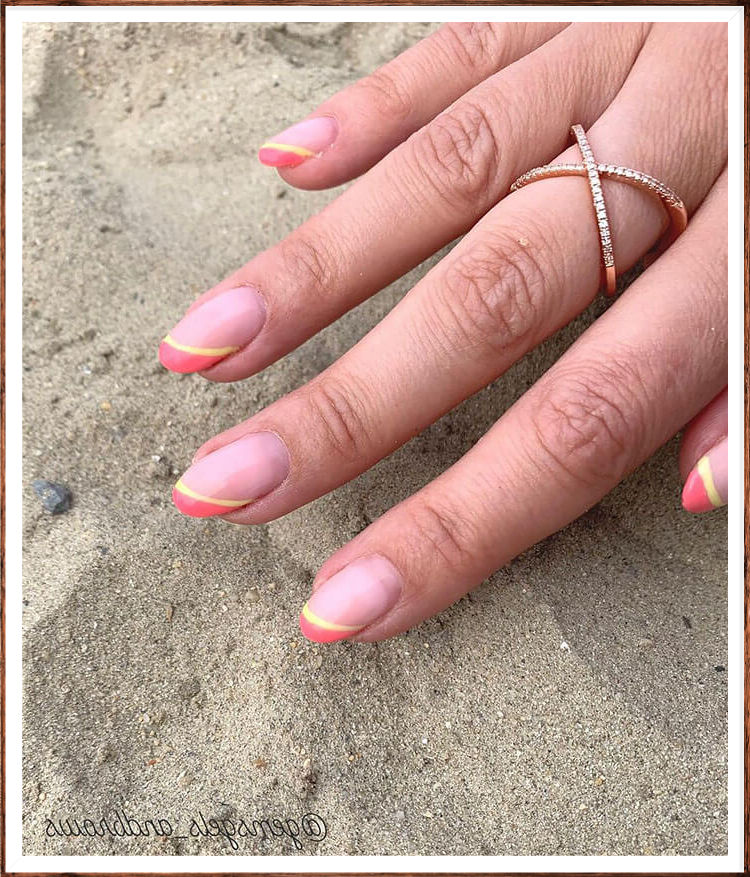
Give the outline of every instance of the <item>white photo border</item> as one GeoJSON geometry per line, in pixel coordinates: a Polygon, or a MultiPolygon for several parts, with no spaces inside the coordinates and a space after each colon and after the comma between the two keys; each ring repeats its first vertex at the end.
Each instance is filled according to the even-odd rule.
{"type": "Polygon", "coordinates": [[[743,872],[744,836],[744,576],[744,478],[737,477],[743,470],[744,297],[743,250],[744,209],[743,138],[743,7],[732,6],[239,6],[25,6],[5,7],[6,25],[6,241],[5,312],[6,393],[5,528],[6,562],[6,759],[6,872],[150,872],[173,873],[245,872],[275,873],[362,872],[394,873],[610,872],[684,873],[695,872],[743,872]],[[21,771],[21,584],[22,506],[22,337],[21,328],[22,252],[21,31],[25,22],[158,22],[379,21],[561,21],[727,21],[729,41],[729,399],[730,471],[734,474],[729,486],[728,675],[728,854],[724,856],[299,856],[23,856],[21,844],[22,812],[21,771]]]}

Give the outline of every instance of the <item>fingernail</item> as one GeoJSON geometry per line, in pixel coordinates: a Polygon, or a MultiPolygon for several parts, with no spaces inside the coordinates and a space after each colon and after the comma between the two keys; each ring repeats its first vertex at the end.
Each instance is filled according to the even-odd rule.
{"type": "Polygon", "coordinates": [[[391,562],[378,554],[354,560],[331,577],[315,591],[303,608],[299,620],[300,629],[307,638],[315,642],[332,642],[350,637],[377,619],[394,606],[400,595],[402,587],[400,575],[391,562]]]}
{"type": "Polygon", "coordinates": [[[726,505],[728,496],[728,441],[725,437],[699,460],[686,479],[682,495],[682,505],[688,511],[694,513],[701,513],[726,505]]]}
{"type": "Polygon", "coordinates": [[[160,344],[158,355],[163,366],[175,372],[186,373],[199,371],[207,368],[249,343],[258,334],[265,320],[265,307],[259,292],[251,286],[244,286],[222,292],[189,312],[166,336],[160,344]]]}
{"type": "Polygon", "coordinates": [[[322,116],[298,123],[286,129],[261,146],[258,154],[259,160],[265,165],[272,167],[294,167],[311,158],[319,155],[333,144],[338,134],[338,126],[334,117],[322,116]]]}
{"type": "Polygon", "coordinates": [[[260,432],[249,435],[222,447],[202,458],[190,467],[177,482],[172,493],[173,502],[182,513],[195,517],[207,517],[226,513],[249,504],[268,493],[284,481],[289,471],[289,457],[285,445],[276,434],[269,432],[260,432]]]}

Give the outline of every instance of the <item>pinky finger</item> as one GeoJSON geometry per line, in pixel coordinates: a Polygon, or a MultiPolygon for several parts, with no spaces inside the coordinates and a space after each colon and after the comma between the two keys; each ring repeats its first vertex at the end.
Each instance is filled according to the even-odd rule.
{"type": "Polygon", "coordinates": [[[682,441],[680,453],[680,467],[684,480],[682,503],[687,512],[702,513],[726,505],[728,494],[728,396],[726,387],[696,416],[686,428],[682,441]]]}
{"type": "Polygon", "coordinates": [[[322,189],[338,185],[363,173],[399,144],[470,90],[498,71],[530,53],[564,29],[565,23],[546,22],[528,23],[457,22],[447,24],[379,69],[325,101],[306,119],[285,129],[260,147],[259,160],[265,165],[278,168],[288,184],[303,189],[322,189]]]}

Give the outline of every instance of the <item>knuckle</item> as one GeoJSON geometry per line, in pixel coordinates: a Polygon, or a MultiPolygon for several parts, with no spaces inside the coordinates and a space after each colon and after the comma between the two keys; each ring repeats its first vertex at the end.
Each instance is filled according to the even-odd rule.
{"type": "Polygon", "coordinates": [[[527,347],[539,329],[548,274],[535,250],[504,235],[491,239],[487,239],[448,262],[443,279],[430,305],[453,352],[471,350],[473,355],[488,356],[492,362],[507,354],[510,349],[527,347]]]}
{"type": "Polygon", "coordinates": [[[284,275],[288,277],[291,288],[295,288],[301,298],[310,297],[314,299],[329,298],[331,286],[335,281],[337,263],[329,241],[324,243],[321,236],[314,238],[299,229],[278,244],[284,275]]]}
{"type": "Polygon", "coordinates": [[[542,463],[580,483],[591,486],[618,481],[633,468],[638,458],[638,450],[647,438],[646,419],[638,390],[642,380],[634,369],[611,359],[609,363],[592,363],[548,382],[532,418],[532,435],[542,448],[546,458],[542,463]]]}
{"type": "Polygon", "coordinates": [[[496,187],[501,161],[493,120],[488,112],[481,104],[465,99],[458,107],[441,114],[414,135],[411,159],[416,165],[422,189],[426,178],[436,195],[452,209],[469,210],[473,213],[487,203],[496,187]]]}
{"type": "Polygon", "coordinates": [[[345,387],[339,379],[326,376],[314,381],[307,399],[313,410],[313,416],[322,428],[324,440],[332,451],[345,463],[352,463],[367,458],[369,445],[369,432],[365,412],[367,403],[360,387],[349,378],[345,387]]]}
{"type": "Polygon", "coordinates": [[[376,70],[360,82],[356,86],[364,96],[368,109],[377,116],[387,119],[391,123],[395,121],[402,121],[409,118],[413,110],[413,100],[405,83],[397,76],[393,76],[387,65],[376,70]]]}
{"type": "Polygon", "coordinates": [[[411,533],[415,541],[415,550],[438,556],[449,570],[461,570],[471,562],[473,540],[470,526],[464,518],[428,499],[421,497],[409,503],[408,519],[404,526],[411,533]]]}
{"type": "Polygon", "coordinates": [[[451,62],[457,61],[468,70],[483,73],[497,69],[500,63],[502,43],[498,24],[490,22],[456,22],[445,25],[440,32],[445,44],[451,62]]]}

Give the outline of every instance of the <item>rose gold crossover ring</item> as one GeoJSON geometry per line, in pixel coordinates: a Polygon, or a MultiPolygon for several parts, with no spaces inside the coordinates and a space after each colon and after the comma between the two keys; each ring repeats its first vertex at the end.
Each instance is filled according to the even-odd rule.
{"type": "Polygon", "coordinates": [[[583,164],[569,164],[547,165],[530,170],[517,179],[511,186],[511,191],[515,191],[530,183],[543,179],[566,176],[587,176],[592,196],[602,253],[604,281],[608,295],[613,295],[616,289],[616,275],[609,223],[601,186],[601,177],[616,179],[635,186],[659,197],[667,212],[670,221],[668,230],[658,243],[657,252],[662,252],[680,235],[687,225],[687,212],[683,202],[672,190],[650,175],[626,167],[596,163],[589,143],[581,125],[577,124],[572,126],[571,130],[576,139],[583,158],[583,164]]]}

